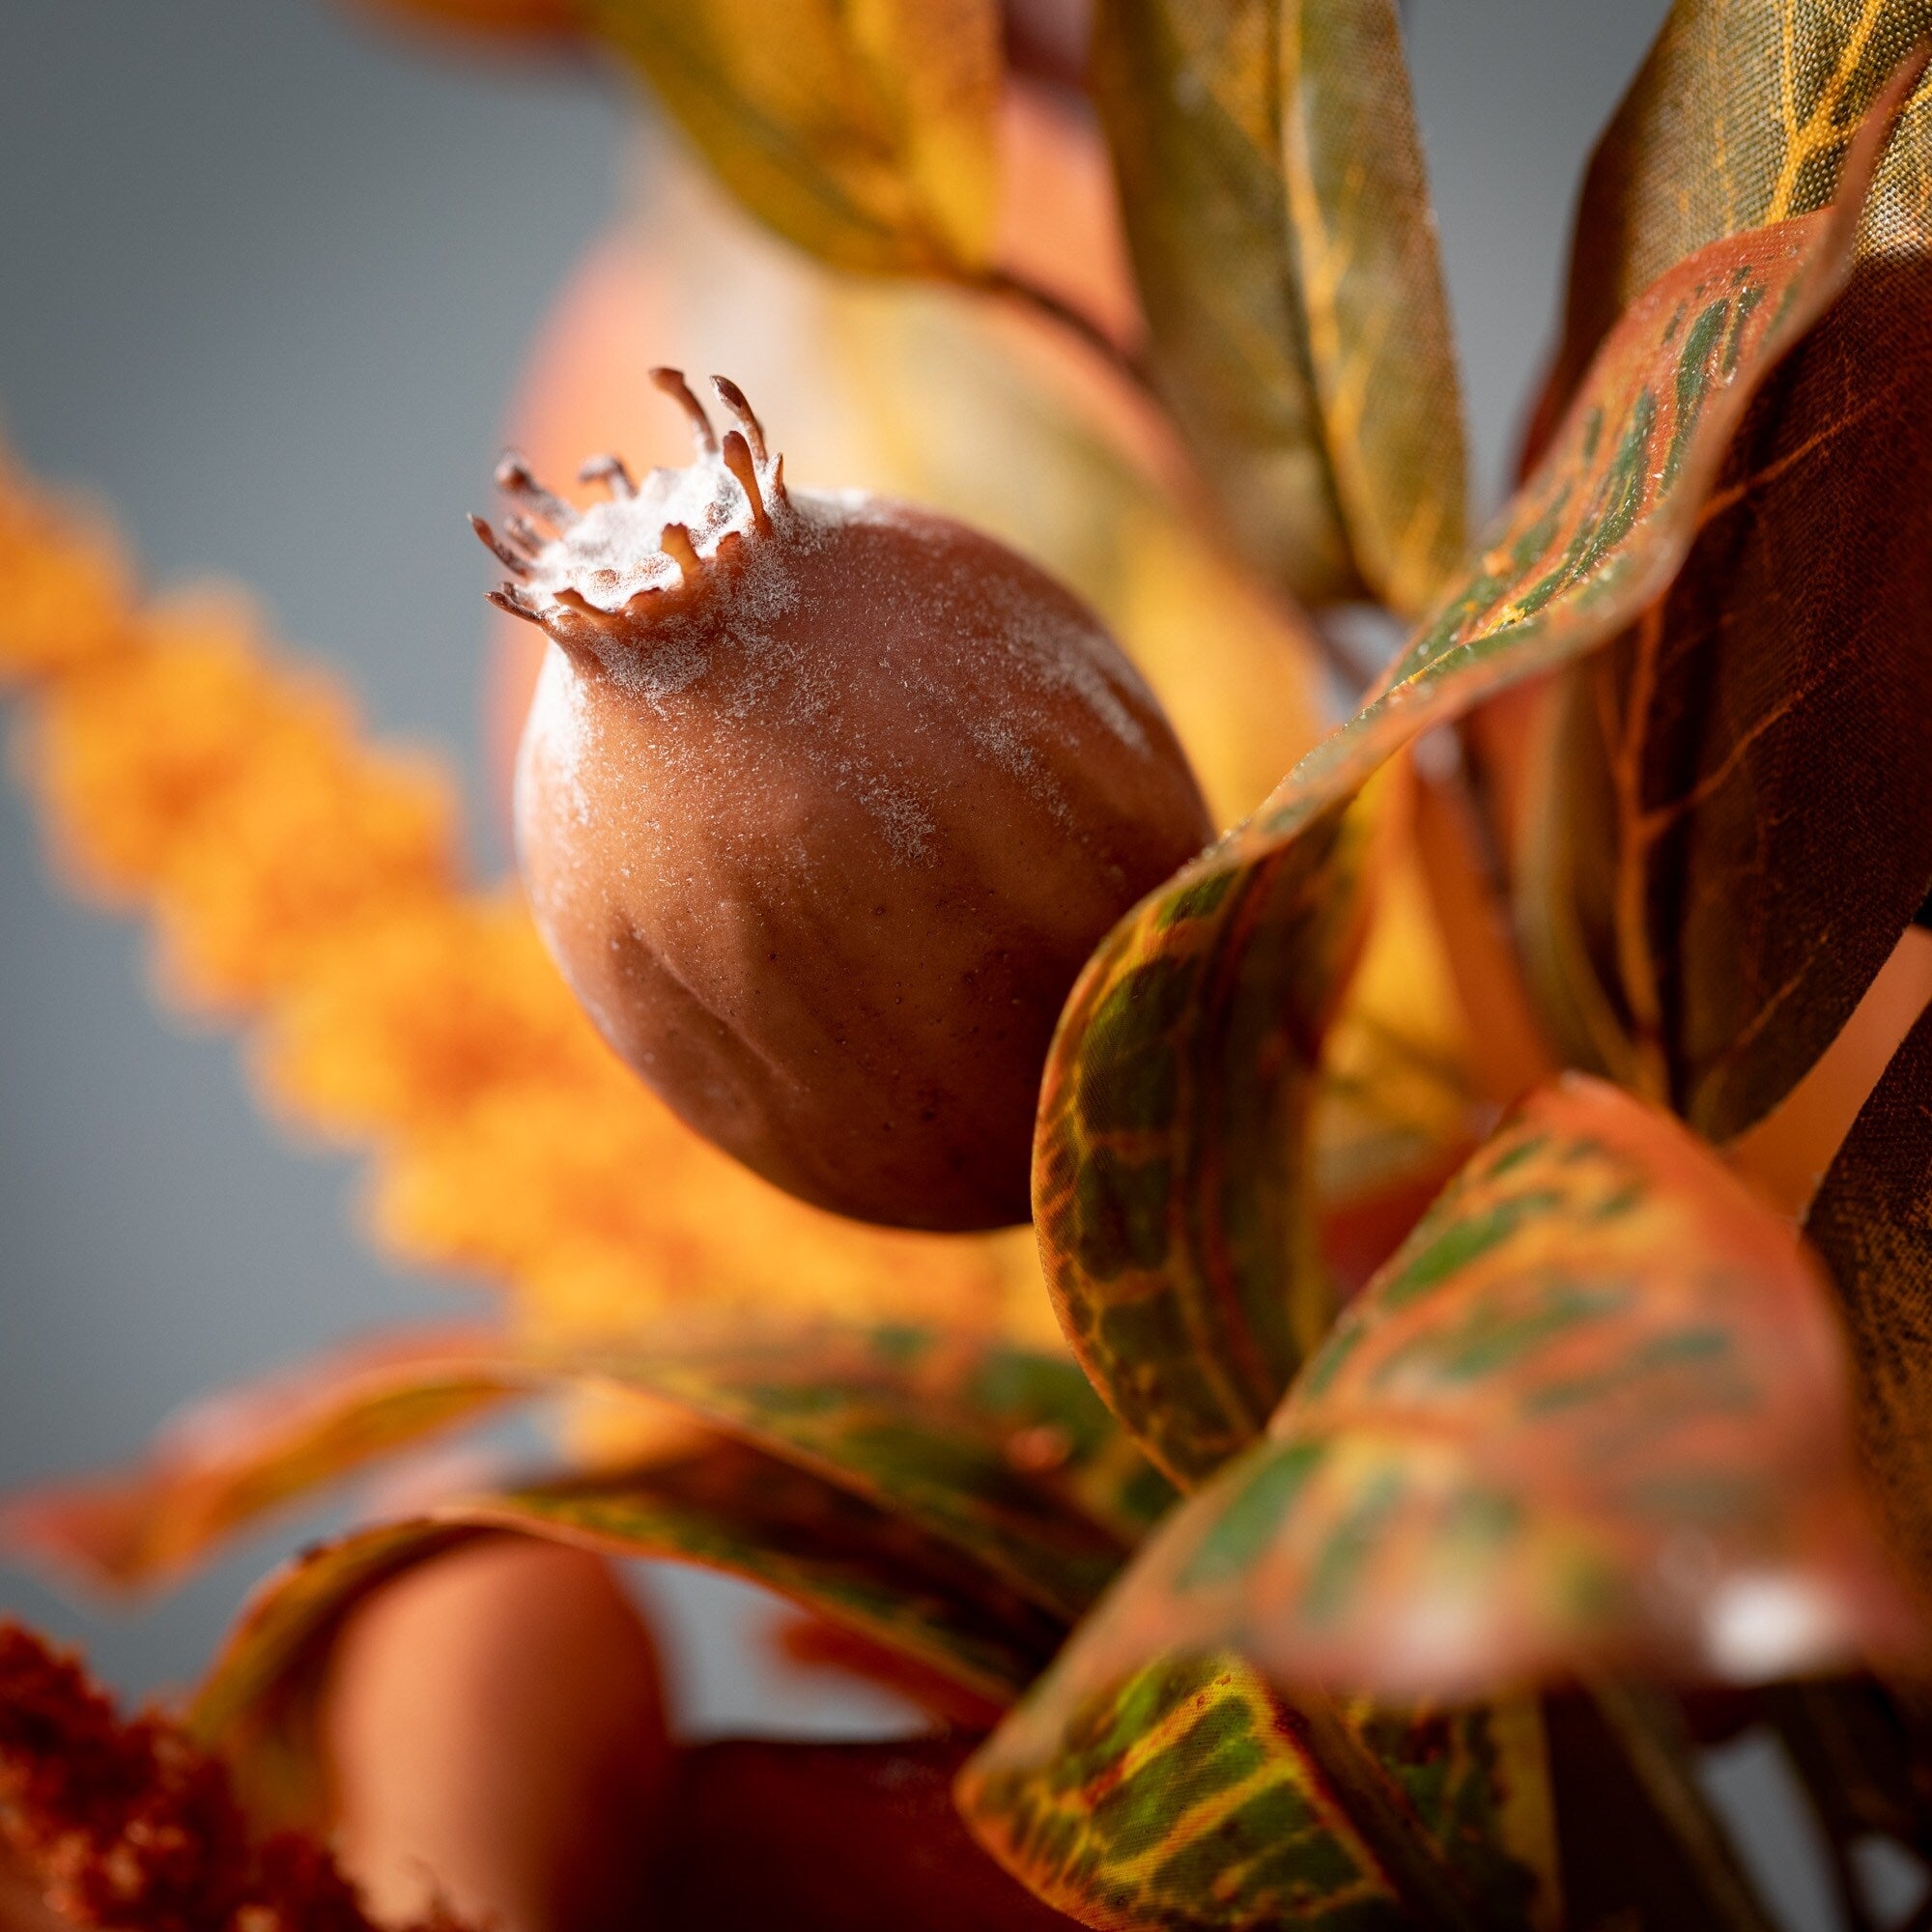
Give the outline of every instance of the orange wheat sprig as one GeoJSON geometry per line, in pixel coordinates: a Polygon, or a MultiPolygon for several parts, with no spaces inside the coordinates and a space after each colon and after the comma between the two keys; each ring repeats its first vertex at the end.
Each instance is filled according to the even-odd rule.
{"type": "Polygon", "coordinates": [[[263,1090],[285,1118],[373,1147],[375,1217],[384,1240],[411,1261],[467,1268],[513,1286],[523,1318],[547,1331],[607,1330],[692,1298],[979,1321],[1041,1305],[1027,1236],[950,1240],[864,1228],[800,1206],[740,1170],[687,1132],[604,1048],[545,956],[515,896],[465,887],[455,857],[450,788],[432,764],[365,744],[335,687],[267,647],[244,605],[231,596],[142,602],[121,543],[102,518],[57,501],[0,461],[0,683],[14,687],[24,715],[24,772],[64,876],[95,896],[146,911],[156,938],[161,981],[172,999],[246,1023],[263,1090]]]}

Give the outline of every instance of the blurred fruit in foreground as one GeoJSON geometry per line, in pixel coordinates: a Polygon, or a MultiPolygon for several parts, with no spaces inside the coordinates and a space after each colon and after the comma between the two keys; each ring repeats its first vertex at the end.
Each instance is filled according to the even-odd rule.
{"type": "Polygon", "coordinates": [[[931,512],[856,493],[793,493],[736,387],[717,385],[740,425],[720,438],[678,375],[660,373],[694,421],[697,460],[634,483],[620,463],[602,463],[612,498],[580,516],[510,462],[498,477],[522,507],[489,542],[513,577],[496,600],[544,627],[553,642],[524,742],[517,794],[518,854],[535,918],[550,949],[608,1040],[689,1123],[769,1179],[815,1205],[886,1224],[964,1231],[1026,1220],[1032,1123],[1051,1029],[1081,964],[1117,919],[1208,840],[1208,810],[1159,705],[1092,613],[1044,574],[994,541],[931,512]]]}
{"type": "Polygon", "coordinates": [[[971,1744],[947,1738],[870,1745],[811,1745],[748,1740],[724,1740],[687,1751],[669,1836],[675,1847],[666,1925],[672,1932],[759,1932],[780,1924],[792,1932],[1051,1932],[1074,1923],[1033,1897],[979,1850],[952,1806],[950,1785],[971,1744]]]}
{"type": "Polygon", "coordinates": [[[331,1659],[323,1714],[338,1805],[341,1859],[381,1918],[402,1919],[439,1896],[466,1917],[506,1932],[617,1932],[647,1924],[655,1831],[671,1770],[654,1646],[642,1621],[601,1560],[567,1548],[509,1538],[467,1544],[390,1583],[352,1613],[331,1659]]]}

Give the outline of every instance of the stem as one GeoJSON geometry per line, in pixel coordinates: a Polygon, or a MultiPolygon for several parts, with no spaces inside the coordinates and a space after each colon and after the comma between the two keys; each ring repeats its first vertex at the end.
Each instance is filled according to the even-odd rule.
{"type": "Polygon", "coordinates": [[[1414,1923],[1443,1932],[1481,1932],[1483,1917],[1463,1894],[1453,1871],[1387,1783],[1386,1776],[1330,1698],[1322,1693],[1297,1695],[1293,1714],[1303,1747],[1414,1923]]]}
{"type": "Polygon", "coordinates": [[[1357,696],[1368,687],[1362,673],[1318,621],[1285,595],[1233,544],[1201,470],[1200,461],[1145,356],[1122,344],[1094,317],[1050,290],[1012,270],[996,267],[984,270],[974,285],[982,292],[1015,303],[1076,338],[1127,386],[1156,421],[1167,446],[1165,464],[1149,478],[1157,482],[1210,550],[1236,570],[1288,630],[1302,636],[1344,691],[1357,696]]]}
{"type": "Polygon", "coordinates": [[[993,267],[983,272],[979,285],[985,291],[1024,306],[1077,338],[1157,411],[1163,420],[1172,423],[1171,412],[1145,356],[1123,345],[1089,314],[1049,289],[1005,268],[993,267]]]}
{"type": "Polygon", "coordinates": [[[1709,1904],[1711,1924],[1730,1932],[1776,1932],[1721,1823],[1712,1811],[1688,1764],[1688,1749],[1676,1713],[1656,1693],[1607,1680],[1592,1680],[1585,1688],[1659,1818],[1678,1843],[1709,1904]]]}

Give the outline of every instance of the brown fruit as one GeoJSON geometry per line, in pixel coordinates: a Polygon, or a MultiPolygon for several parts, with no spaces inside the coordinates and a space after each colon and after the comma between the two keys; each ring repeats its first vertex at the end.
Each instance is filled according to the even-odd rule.
{"type": "Polygon", "coordinates": [[[591,465],[612,497],[579,516],[507,459],[497,480],[557,533],[548,541],[525,515],[480,532],[517,578],[495,600],[544,627],[552,641],[522,746],[515,806],[520,862],[536,921],[559,965],[610,1042],[690,1124],[778,1185],[825,1208],[886,1224],[961,1231],[1026,1220],[1031,1128],[1050,1031],[1080,966],[1119,916],[1205,844],[1210,830],[1199,789],[1157,702],[1090,611],[1040,571],[999,544],[941,516],[857,493],[792,493],[736,387],[716,384],[740,425],[720,440],[680,376],[658,372],[693,417],[697,460],[634,484],[613,458],[591,465]]]}
{"type": "Polygon", "coordinates": [[[674,1773],[653,1637],[606,1563],[584,1551],[509,1536],[466,1542],[385,1583],[352,1611],[332,1645],[321,1702],[322,1733],[339,1812],[335,1833],[341,1861],[377,1916],[393,1924],[444,1901],[466,1923],[501,1932],[629,1932],[651,1923],[654,1861],[674,1773]]]}

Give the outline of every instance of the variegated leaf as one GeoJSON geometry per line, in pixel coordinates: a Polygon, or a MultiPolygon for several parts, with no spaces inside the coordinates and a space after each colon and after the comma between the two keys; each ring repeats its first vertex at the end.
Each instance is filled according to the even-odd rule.
{"type": "Polygon", "coordinates": [[[587,29],[637,67],[726,186],[753,213],[807,251],[841,269],[956,277],[978,275],[989,259],[997,203],[996,126],[1002,72],[999,11],[990,0],[582,0],[587,29]]]}
{"type": "Polygon", "coordinates": [[[13,1544],[98,1580],[129,1587],[169,1576],[275,1508],[503,1400],[591,1387],[643,1396],[796,1463],[942,1538],[1064,1623],[1079,1617],[1173,1494],[1109,1417],[1073,1363],[980,1336],[947,1336],[920,1328],[777,1322],[681,1324],[657,1342],[611,1348],[536,1348],[492,1330],[445,1331],[352,1353],[224,1397],[184,1418],[144,1467],[43,1493],[15,1505],[7,1525],[13,1544]]]}
{"type": "MultiPolygon", "coordinates": [[[[1568,673],[1521,817],[1517,917],[1540,991],[1574,1058],[1673,1103],[1708,1137],[1727,1141],[1770,1113],[1837,1036],[1932,884],[1932,770],[1920,754],[1920,722],[1932,705],[1932,412],[1923,374],[1932,360],[1932,90],[1921,89],[1877,171],[1847,292],[1752,405],[1671,592],[1608,653],[1568,673]]],[[[1579,214],[1567,333],[1556,386],[1574,378],[1626,290],[1676,254],[1742,228],[1822,207],[1856,128],[1900,56],[1932,27],[1924,0],[1769,0],[1755,7],[1680,0],[1593,161],[1579,214]]],[[[1720,356],[1723,324],[1707,309],[1687,320],[1687,339],[1720,356]]]]}
{"type": "Polygon", "coordinates": [[[1899,80],[1866,120],[1831,208],[1719,242],[1670,270],[1634,302],[1605,340],[1550,451],[1391,668],[1372,703],[1310,753],[1257,813],[1130,914],[1096,951],[1065,1010],[1045,1077],[1036,1146],[1036,1216],[1055,1305],[1084,1367],[1154,1461],[1182,1486],[1197,1483],[1258,1432],[1330,1312],[1310,1260],[1303,1148],[1310,1084],[1353,949],[1360,786],[1425,727],[1455,718],[1483,697],[1605,644],[1668,586],[1690,543],[1731,435],[1765,375],[1829,306],[1845,280],[1866,185],[1908,84],[1899,80]]]}
{"type": "Polygon", "coordinates": [[[1855,1663],[1866,1645],[1900,1644],[1917,1629],[1881,1555],[1855,1462],[1847,1362],[1825,1280],[1795,1236],[1674,1119],[1603,1083],[1573,1074],[1527,1101],[1455,1180],[1310,1362],[1259,1443],[1167,1520],[1057,1663],[1053,1695],[1065,1709],[1156,1654],[1238,1651],[1282,1684],[1404,1697],[1486,1695],[1510,1686],[1621,1670],[1694,1681],[1757,1682],[1855,1663]]]}
{"type": "Polygon", "coordinates": [[[1367,588],[1406,611],[1423,609],[1463,548],[1464,462],[1458,375],[1394,0],[1243,0],[1208,9],[1173,0],[1105,0],[1096,22],[1093,84],[1110,138],[1156,368],[1231,526],[1256,563],[1302,598],[1318,602],[1367,588]]]}
{"type": "Polygon", "coordinates": [[[494,1531],[540,1536],[615,1556],[670,1558],[716,1568],[762,1584],[818,1614],[911,1660],[978,1698],[1003,1705],[1029,1682],[1058,1643],[1061,1627],[943,1544],[829,1483],[742,1443],[716,1437],[671,1460],[615,1476],[552,1481],[451,1502],[414,1518],[366,1529],[304,1554],[265,1585],[245,1611],[194,1700],[191,1719],[200,1736],[230,1750],[256,1752],[279,1734],[299,1736],[330,1634],[351,1605],[398,1571],[473,1535],[494,1531]]]}
{"type": "Polygon", "coordinates": [[[1389,1713],[1315,1699],[1286,1704],[1239,1658],[1213,1655],[1160,1661],[1072,1695],[1057,1667],[966,1766],[957,1788],[962,1811],[985,1847],[1040,1896],[1088,1925],[1122,1932],[1245,1932],[1293,1924],[1392,1932],[1415,1924],[1459,1928],[1551,1927],[1559,1923],[1553,1830],[1541,1728],[1533,1700],[1511,1700],[1463,1711],[1389,1713]]]}

